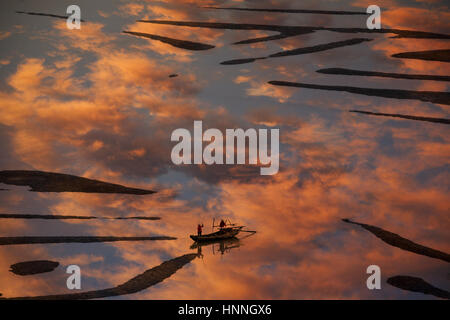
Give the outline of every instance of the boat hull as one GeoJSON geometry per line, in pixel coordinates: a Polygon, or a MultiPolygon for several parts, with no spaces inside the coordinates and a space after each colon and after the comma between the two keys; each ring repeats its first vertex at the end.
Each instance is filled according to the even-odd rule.
{"type": "Polygon", "coordinates": [[[213,233],[202,235],[190,235],[191,239],[197,242],[204,242],[218,240],[233,238],[234,237],[239,233],[240,229],[224,229],[226,230],[221,230],[213,233]]]}
{"type": "Polygon", "coordinates": [[[204,247],[217,244],[225,246],[228,246],[239,245],[239,240],[237,237],[233,237],[231,238],[215,240],[206,240],[198,242],[199,241],[194,242],[190,247],[190,249],[196,249],[200,247],[204,247]]]}

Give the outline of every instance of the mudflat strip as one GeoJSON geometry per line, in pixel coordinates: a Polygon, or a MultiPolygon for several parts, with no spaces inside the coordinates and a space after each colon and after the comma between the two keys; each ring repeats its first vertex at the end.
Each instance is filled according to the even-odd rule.
{"type": "Polygon", "coordinates": [[[126,217],[107,217],[85,216],[63,215],[49,215],[27,214],[0,214],[0,219],[34,219],[57,220],[74,220],[72,219],[85,220],[101,219],[110,220],[160,220],[160,217],[142,217],[138,216],[126,217]]]}
{"type": "Polygon", "coordinates": [[[433,286],[422,279],[417,277],[406,276],[400,275],[401,276],[396,276],[388,278],[387,283],[393,286],[404,290],[426,294],[435,296],[439,298],[446,299],[450,299],[450,292],[433,286]]]}
{"type": "Polygon", "coordinates": [[[259,60],[271,58],[275,58],[313,53],[318,52],[354,45],[362,43],[363,42],[370,41],[373,39],[363,38],[356,38],[342,41],[328,43],[309,47],[305,47],[282,51],[277,53],[272,54],[266,57],[237,59],[221,62],[222,65],[234,65],[239,64],[250,63],[259,60]]]}
{"type": "Polygon", "coordinates": [[[156,193],[156,191],[126,187],[121,185],[81,177],[67,174],[39,171],[17,170],[6,170],[4,171],[0,171],[0,183],[19,186],[27,186],[31,187],[30,191],[39,192],[73,192],[96,193],[115,193],[126,194],[143,195],[156,193]]]}
{"type": "Polygon", "coordinates": [[[450,49],[446,49],[442,50],[436,50],[424,51],[412,52],[408,52],[393,54],[392,57],[406,59],[415,59],[431,61],[450,62],[450,49]]]}
{"type": "MultiPolygon", "coordinates": [[[[21,14],[31,15],[38,16],[50,17],[55,18],[67,20],[69,16],[67,15],[61,15],[46,13],[34,12],[16,11],[16,13],[21,14]]],[[[80,20],[81,22],[85,22],[85,20],[81,19],[80,20]]]]}
{"type": "Polygon", "coordinates": [[[403,90],[395,89],[382,89],[368,88],[345,86],[322,85],[282,81],[269,81],[268,83],[273,85],[280,86],[304,88],[324,90],[335,91],[342,91],[351,93],[364,95],[398,99],[405,99],[418,100],[426,102],[430,102],[440,104],[450,105],[450,92],[422,91],[403,90]]]}
{"type": "Polygon", "coordinates": [[[437,123],[450,124],[450,119],[442,118],[425,117],[421,116],[406,115],[400,114],[379,113],[366,111],[354,110],[349,110],[349,112],[356,113],[364,114],[368,115],[377,116],[390,117],[406,119],[411,120],[428,122],[437,123]]]}
{"type": "Polygon", "coordinates": [[[450,76],[434,75],[412,74],[389,73],[383,72],[367,71],[350,69],[342,68],[328,68],[322,69],[316,71],[316,72],[324,74],[343,75],[358,76],[379,77],[401,79],[423,80],[442,81],[450,81],[450,76]]]}
{"type": "Polygon", "coordinates": [[[96,299],[131,294],[136,293],[155,285],[170,277],[185,265],[189,263],[198,256],[195,254],[185,254],[185,255],[166,261],[158,266],[154,267],[118,286],[111,288],[99,290],[95,290],[86,292],[69,294],[52,295],[31,297],[21,297],[11,298],[9,299],[32,300],[66,300],[89,299],[96,299]]]}
{"type": "Polygon", "coordinates": [[[348,219],[342,219],[344,222],[352,224],[358,225],[367,230],[386,243],[392,246],[421,255],[433,258],[442,260],[450,263],[450,254],[421,245],[411,241],[396,234],[378,227],[352,221],[348,219]]]}
{"type": "Polygon", "coordinates": [[[23,237],[0,237],[0,245],[12,245],[35,244],[45,244],[68,243],[89,243],[106,242],[129,241],[147,241],[170,240],[175,240],[178,238],[166,236],[138,237],[124,237],[102,236],[25,236],[23,237]]]}
{"type": "Polygon", "coordinates": [[[205,44],[196,42],[189,41],[160,36],[158,35],[138,32],[128,31],[123,31],[123,33],[146,38],[159,41],[165,43],[178,48],[195,51],[207,50],[211,49],[215,47],[214,45],[205,44]]]}
{"type": "MultiPolygon", "coordinates": [[[[392,29],[386,28],[378,29],[356,28],[343,28],[331,27],[309,26],[288,26],[278,25],[256,24],[213,22],[181,21],[173,20],[149,20],[142,19],[137,21],[137,22],[188,27],[217,29],[236,30],[251,30],[272,31],[280,33],[278,38],[273,38],[274,36],[255,38],[261,41],[266,41],[294,36],[311,33],[317,31],[328,31],[340,33],[394,34],[396,38],[425,39],[450,39],[450,35],[420,31],[399,29],[392,29]]],[[[240,44],[249,43],[250,39],[233,43],[236,44],[240,44]]],[[[252,43],[256,42],[254,38],[252,43]]]]}
{"type": "Polygon", "coordinates": [[[223,7],[205,6],[204,9],[227,10],[241,11],[260,12],[264,12],[287,13],[291,13],[314,14],[337,15],[367,15],[367,13],[362,11],[348,11],[342,10],[338,11],[336,10],[321,10],[299,9],[283,9],[261,8],[250,8],[228,7],[223,7]]]}
{"type": "Polygon", "coordinates": [[[37,260],[35,261],[29,261],[17,263],[10,266],[11,270],[10,271],[15,274],[23,276],[30,275],[45,273],[50,272],[57,268],[60,264],[57,262],[45,260],[37,260]]]}

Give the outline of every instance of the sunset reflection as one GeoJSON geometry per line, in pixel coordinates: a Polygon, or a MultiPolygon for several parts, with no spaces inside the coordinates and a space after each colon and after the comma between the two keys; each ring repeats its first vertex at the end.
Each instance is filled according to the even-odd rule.
{"type": "Polygon", "coordinates": [[[434,296],[410,291],[396,281],[415,276],[442,290],[450,290],[448,262],[391,245],[358,225],[343,222],[343,218],[379,228],[448,255],[450,249],[449,192],[450,188],[449,65],[441,56],[433,60],[393,58],[397,53],[449,49],[450,15],[446,1],[380,1],[383,29],[396,29],[398,33],[354,31],[366,27],[366,15],[262,12],[201,8],[206,6],[225,7],[332,10],[366,12],[367,1],[254,1],[141,0],[79,1],[83,20],[80,30],[69,30],[64,19],[47,16],[21,14],[14,11],[41,12],[65,15],[66,8],[57,1],[24,1],[0,3],[0,76],[0,171],[20,170],[62,173],[109,183],[133,190],[149,190],[157,193],[92,190],[31,190],[31,184],[0,180],[0,237],[164,237],[161,241],[74,243],[0,244],[0,292],[3,298],[77,294],[66,287],[68,265],[78,265],[82,272],[82,292],[94,292],[83,298],[146,299],[438,299],[434,296]],[[171,133],[178,128],[192,129],[195,120],[202,120],[204,128],[280,129],[279,172],[273,175],[260,175],[260,164],[175,165],[171,159],[171,133]],[[200,245],[190,239],[198,224],[204,224],[204,233],[211,233],[213,220],[227,219],[257,233],[239,233],[236,238],[200,245]],[[270,81],[402,91],[381,95],[273,85],[270,81]],[[46,259],[60,264],[51,272],[22,276],[9,271],[12,264],[46,259]],[[413,75],[443,76],[439,81],[428,78],[383,77],[316,71],[331,68],[413,75]],[[378,265],[382,271],[382,290],[367,290],[367,266],[378,265]],[[36,215],[71,215],[77,219],[46,219],[1,217],[7,214],[36,215]],[[399,117],[373,116],[369,112],[443,119],[439,123],[399,117]],[[145,271],[169,264],[171,269],[156,280],[145,271]],[[188,22],[223,23],[225,27],[179,25],[188,22]],[[264,58],[241,64],[220,64],[227,60],[264,58]],[[137,20],[179,21],[178,25],[141,22],[137,20]],[[288,55],[276,53],[302,48],[314,48],[288,55]],[[406,37],[404,30],[427,33],[406,37]],[[260,41],[239,44],[235,42],[269,37],[260,41]],[[122,31],[158,35],[149,38],[122,31]],[[424,98],[424,92],[432,92],[437,100],[424,98]],[[288,26],[311,28],[307,29],[284,29],[288,26]],[[151,220],[135,217],[158,217],[151,220]],[[345,42],[357,38],[367,40],[345,42]]]}

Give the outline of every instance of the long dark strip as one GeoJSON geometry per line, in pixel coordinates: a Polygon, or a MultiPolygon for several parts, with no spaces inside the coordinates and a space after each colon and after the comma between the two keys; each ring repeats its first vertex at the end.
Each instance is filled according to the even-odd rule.
{"type": "Polygon", "coordinates": [[[123,33],[129,34],[133,35],[147,38],[163,42],[173,46],[176,47],[188,50],[198,51],[203,50],[208,50],[213,48],[216,47],[212,45],[195,42],[165,37],[152,34],[137,32],[127,31],[123,31],[123,33]]]}
{"type": "Polygon", "coordinates": [[[102,236],[26,236],[24,237],[0,237],[0,245],[11,245],[34,244],[45,244],[68,243],[87,243],[106,242],[129,241],[145,241],[168,240],[177,240],[173,237],[164,236],[142,237],[124,237],[102,236]]]}
{"type": "Polygon", "coordinates": [[[139,216],[125,217],[107,217],[85,216],[63,215],[48,215],[26,214],[0,214],[0,219],[35,219],[58,220],[67,220],[71,219],[88,220],[97,219],[120,220],[160,220],[160,217],[143,217],[139,216]]]}
{"type": "Polygon", "coordinates": [[[308,47],[299,48],[295,49],[282,51],[274,54],[269,55],[269,57],[282,57],[287,56],[304,54],[318,52],[332,49],[359,44],[363,42],[371,41],[373,39],[365,38],[354,38],[346,40],[334,42],[308,47]]]}
{"type": "Polygon", "coordinates": [[[357,11],[341,11],[319,10],[297,9],[282,9],[260,8],[250,8],[228,7],[222,7],[207,6],[201,7],[206,9],[227,10],[245,11],[264,12],[290,13],[299,13],[314,14],[337,15],[367,15],[367,12],[357,11]]]}
{"type": "Polygon", "coordinates": [[[423,294],[432,295],[444,299],[450,299],[450,292],[442,289],[437,288],[420,278],[400,275],[401,276],[397,276],[391,277],[387,279],[387,283],[395,287],[405,290],[409,291],[423,293],[423,294]]]}
{"type": "Polygon", "coordinates": [[[294,87],[314,89],[336,91],[341,91],[370,96],[375,96],[387,98],[417,100],[441,104],[450,105],[450,92],[421,91],[391,89],[383,89],[367,88],[343,86],[320,85],[282,81],[269,81],[268,83],[273,85],[280,86],[294,87]]]}
{"type": "Polygon", "coordinates": [[[354,222],[348,219],[342,219],[344,222],[352,224],[358,225],[367,230],[383,241],[387,243],[392,246],[421,255],[433,258],[442,260],[450,263],[450,254],[437,250],[418,244],[389,231],[383,229],[378,227],[362,223],[354,222]]]}
{"type": "MultiPolygon", "coordinates": [[[[66,20],[69,16],[67,15],[59,15],[46,13],[30,12],[20,11],[16,11],[16,13],[21,14],[33,15],[37,16],[41,16],[57,18],[66,20]]],[[[80,19],[80,21],[85,22],[83,19],[80,19]]]]}
{"type": "Polygon", "coordinates": [[[391,56],[397,58],[410,59],[415,59],[431,61],[450,62],[450,49],[445,49],[443,50],[435,50],[425,51],[411,52],[407,52],[394,54],[391,56]]]}
{"type": "Polygon", "coordinates": [[[215,22],[176,21],[166,20],[146,20],[142,19],[136,21],[139,22],[166,25],[218,29],[241,30],[259,30],[274,31],[292,36],[304,33],[319,31],[329,31],[341,33],[367,33],[396,34],[396,38],[408,38],[431,39],[450,39],[450,35],[411,30],[395,29],[384,28],[380,29],[354,28],[340,28],[328,27],[306,26],[286,26],[278,25],[256,24],[229,23],[215,22]]]}
{"type": "Polygon", "coordinates": [[[380,77],[402,79],[424,80],[441,81],[450,81],[450,76],[434,75],[412,74],[389,73],[383,72],[367,71],[350,69],[342,68],[328,68],[322,69],[316,71],[316,72],[324,74],[342,75],[361,76],[380,77]]]}
{"type": "Polygon", "coordinates": [[[250,63],[255,61],[269,58],[273,58],[289,56],[307,54],[311,53],[324,51],[342,47],[354,45],[362,43],[363,42],[370,41],[373,39],[363,38],[356,38],[342,41],[327,43],[309,47],[305,47],[289,50],[282,51],[265,57],[251,58],[237,59],[221,62],[222,65],[232,65],[250,63]]]}
{"type": "Polygon", "coordinates": [[[75,192],[98,193],[114,193],[140,195],[154,194],[156,191],[134,188],[127,187],[120,185],[92,179],[66,174],[52,172],[48,172],[32,170],[4,170],[0,172],[0,183],[21,186],[29,186],[31,187],[30,191],[39,192],[75,192]]]}
{"type": "Polygon", "coordinates": [[[304,30],[306,31],[291,33],[282,33],[275,35],[266,36],[248,39],[235,42],[232,44],[238,45],[247,44],[251,44],[261,42],[284,39],[289,37],[306,34],[312,33],[315,31],[309,30],[304,30]]]}
{"type": "Polygon", "coordinates": [[[365,114],[369,115],[380,116],[391,117],[407,119],[412,120],[429,122],[436,123],[450,124],[450,119],[440,118],[426,117],[418,116],[406,115],[398,114],[378,113],[366,111],[354,110],[349,110],[349,112],[365,114]]]}

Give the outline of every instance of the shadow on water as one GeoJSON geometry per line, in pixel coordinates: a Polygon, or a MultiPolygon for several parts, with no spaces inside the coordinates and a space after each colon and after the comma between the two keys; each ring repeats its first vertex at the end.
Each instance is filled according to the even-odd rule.
{"type": "Polygon", "coordinates": [[[243,240],[248,238],[256,234],[256,231],[241,230],[241,232],[247,232],[246,236],[237,237],[233,237],[225,239],[208,240],[204,240],[200,242],[195,241],[190,247],[191,250],[197,249],[197,254],[199,257],[203,257],[203,247],[210,247],[213,255],[217,253],[223,254],[228,253],[233,249],[238,248],[244,245],[243,240]]]}
{"type": "Polygon", "coordinates": [[[185,265],[189,263],[198,256],[195,254],[185,254],[185,255],[166,261],[158,266],[154,267],[118,286],[111,288],[70,294],[48,295],[44,296],[26,297],[4,298],[0,298],[1,299],[26,300],[64,300],[97,299],[131,294],[139,292],[157,284],[170,277],[185,265]]]}
{"type": "Polygon", "coordinates": [[[9,267],[11,268],[10,272],[14,273],[14,274],[23,276],[30,275],[45,273],[50,272],[57,268],[59,266],[59,262],[50,261],[46,260],[39,260],[35,261],[31,261],[21,262],[14,264],[9,267]]]}
{"type": "Polygon", "coordinates": [[[395,247],[421,255],[445,261],[450,263],[450,255],[444,252],[437,250],[418,244],[400,236],[399,235],[377,227],[362,223],[354,222],[348,219],[342,219],[344,222],[352,224],[358,225],[367,230],[388,244],[395,247]]]}
{"type": "Polygon", "coordinates": [[[126,187],[121,185],[90,179],[72,175],[58,173],[38,171],[16,170],[6,170],[4,171],[0,171],[0,183],[19,186],[28,186],[32,188],[28,191],[41,192],[73,192],[96,193],[117,193],[124,194],[143,195],[156,193],[156,191],[133,188],[126,187]]]}
{"type": "Polygon", "coordinates": [[[197,257],[203,257],[203,248],[210,247],[212,251],[213,255],[220,252],[222,255],[230,251],[235,248],[238,248],[242,245],[239,239],[235,237],[227,239],[219,240],[212,240],[200,242],[196,242],[191,245],[189,249],[197,249],[197,257]]]}
{"type": "Polygon", "coordinates": [[[388,278],[387,283],[397,288],[409,291],[421,293],[434,296],[445,299],[450,299],[450,292],[437,288],[420,278],[400,275],[401,276],[396,276],[388,278]]]}

